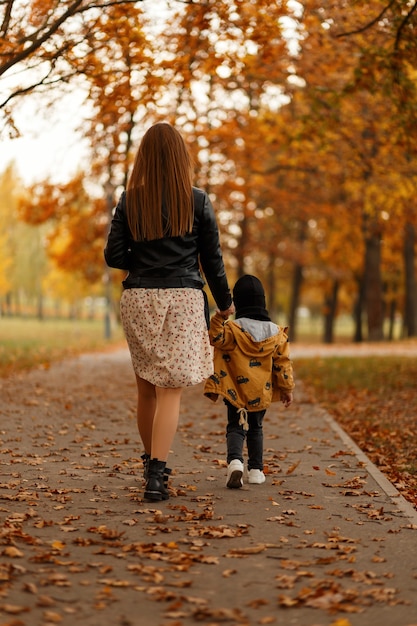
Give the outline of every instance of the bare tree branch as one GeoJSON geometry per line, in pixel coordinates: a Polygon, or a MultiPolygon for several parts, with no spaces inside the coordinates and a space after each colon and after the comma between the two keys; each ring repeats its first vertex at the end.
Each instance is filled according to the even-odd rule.
{"type": "Polygon", "coordinates": [[[397,31],[394,47],[394,50],[397,52],[399,48],[400,40],[402,36],[402,33],[405,27],[410,20],[412,15],[417,9],[417,0],[416,1],[409,11],[405,16],[400,25],[397,31]]]}
{"type": "Polygon", "coordinates": [[[267,175],[275,173],[279,171],[289,171],[300,172],[315,173],[318,171],[317,168],[301,167],[292,166],[290,165],[277,164],[265,170],[261,170],[251,169],[252,173],[256,174],[267,175]]]}
{"type": "Polygon", "coordinates": [[[52,69],[47,75],[35,82],[25,87],[17,88],[2,101],[0,101],[0,110],[5,108],[13,99],[35,91],[41,87],[48,88],[53,87],[61,83],[67,83],[78,75],[78,72],[73,72],[63,75],[58,76],[49,80],[48,79],[52,73],[52,69]]]}
{"type": "Polygon", "coordinates": [[[76,9],[82,2],[82,0],[76,0],[76,2],[58,19],[51,26],[40,38],[35,40],[32,45],[24,49],[19,53],[11,57],[9,61],[4,64],[0,67],[0,75],[4,74],[11,67],[16,64],[31,56],[35,50],[39,49],[43,43],[47,41],[70,16],[77,12],[76,9]]]}
{"type": "Polygon", "coordinates": [[[391,0],[387,6],[372,20],[366,24],[364,26],[354,30],[341,33],[334,35],[339,38],[362,33],[371,28],[377,23],[381,20],[385,13],[394,5],[397,0],[391,0]]]}
{"type": "MultiPolygon", "coordinates": [[[[81,6],[84,0],[75,0],[61,16],[55,20],[49,28],[39,38],[35,38],[31,46],[26,47],[18,53],[10,55],[10,59],[0,66],[0,76],[7,72],[10,68],[28,58],[56,33],[62,24],[64,24],[69,18],[92,9],[102,9],[117,5],[129,4],[133,4],[139,0],[110,0],[109,2],[97,3],[91,3],[85,6],[81,6]]],[[[35,36],[32,33],[31,39],[35,36]]]]}
{"type": "Polygon", "coordinates": [[[6,32],[7,32],[11,17],[14,0],[9,0],[6,5],[6,8],[3,21],[0,32],[3,37],[6,32]]]}
{"type": "MultiPolygon", "coordinates": [[[[357,29],[350,31],[339,33],[335,35],[337,38],[346,37],[353,35],[362,33],[371,28],[377,23],[381,20],[385,13],[393,7],[397,0],[391,0],[387,6],[372,20],[361,27],[357,29]]],[[[417,9],[417,0],[416,0],[412,6],[402,20],[400,25],[397,30],[395,39],[394,48],[395,51],[398,51],[404,28],[409,23],[412,16],[417,9]]]]}

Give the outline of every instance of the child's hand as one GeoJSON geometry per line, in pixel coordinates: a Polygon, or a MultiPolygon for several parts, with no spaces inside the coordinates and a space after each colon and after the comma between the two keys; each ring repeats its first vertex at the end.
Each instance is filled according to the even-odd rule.
{"type": "Polygon", "coordinates": [[[280,399],[282,403],[283,403],[285,407],[289,407],[291,404],[293,400],[293,395],[291,392],[287,392],[281,391],[280,394],[280,399]]]}
{"type": "Polygon", "coordinates": [[[224,319],[228,319],[229,316],[234,314],[235,312],[235,307],[233,303],[232,303],[228,309],[223,311],[218,311],[218,312],[224,319]]]}

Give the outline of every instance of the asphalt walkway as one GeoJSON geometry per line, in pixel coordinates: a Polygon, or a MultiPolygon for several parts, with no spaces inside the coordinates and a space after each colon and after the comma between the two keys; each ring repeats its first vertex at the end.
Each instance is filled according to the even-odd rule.
{"type": "Polygon", "coordinates": [[[0,626],[48,626],[52,624],[94,626],[188,626],[199,623],[209,626],[272,624],[278,626],[415,626],[417,622],[417,574],[416,543],[417,513],[321,408],[309,401],[298,382],[293,406],[287,409],[277,403],[267,413],[265,424],[266,483],[229,491],[225,486],[225,412],[222,402],[215,404],[203,397],[201,385],[184,392],[180,427],[169,459],[173,470],[170,500],[159,504],[144,503],[140,455],[135,423],[135,386],[127,350],[85,356],[0,381],[0,533],[0,626]]]}

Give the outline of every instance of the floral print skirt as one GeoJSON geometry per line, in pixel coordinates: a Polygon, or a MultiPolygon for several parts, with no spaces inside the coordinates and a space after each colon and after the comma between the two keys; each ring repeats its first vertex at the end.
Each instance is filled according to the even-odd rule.
{"type": "Polygon", "coordinates": [[[157,386],[164,387],[183,387],[201,383],[213,373],[213,359],[204,312],[204,296],[201,290],[189,288],[169,288],[165,289],[133,288],[124,290],[120,304],[121,320],[131,356],[133,368],[137,376],[157,386]]]}

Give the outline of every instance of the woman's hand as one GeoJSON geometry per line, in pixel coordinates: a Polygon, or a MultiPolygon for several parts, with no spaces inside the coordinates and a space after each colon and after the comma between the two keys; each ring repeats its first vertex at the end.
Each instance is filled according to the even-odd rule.
{"type": "Polygon", "coordinates": [[[235,305],[232,303],[229,308],[223,311],[219,311],[219,313],[224,319],[228,319],[229,316],[234,314],[235,312],[235,305]]]}

